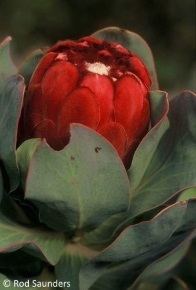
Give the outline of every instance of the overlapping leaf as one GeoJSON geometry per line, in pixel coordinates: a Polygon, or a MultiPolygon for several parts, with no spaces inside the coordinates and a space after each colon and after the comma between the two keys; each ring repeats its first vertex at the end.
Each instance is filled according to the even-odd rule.
{"type": "Polygon", "coordinates": [[[5,81],[5,85],[3,89],[0,93],[0,141],[1,139],[0,146],[0,155],[10,179],[10,190],[14,190],[17,187],[19,179],[19,175],[16,163],[15,149],[17,140],[17,128],[18,124],[23,101],[24,85],[23,79],[19,76],[13,76],[5,81]]]}
{"type": "MultiPolygon", "coordinates": [[[[70,281],[71,287],[74,290],[78,290],[79,288],[79,274],[80,270],[82,267],[88,260],[83,253],[81,256],[80,254],[76,252],[72,252],[70,249],[67,251],[65,251],[57,265],[55,267],[55,272],[59,281],[64,281],[62,282],[70,281]]],[[[73,246],[74,249],[74,243],[72,246],[73,246]]]]}
{"type": "Polygon", "coordinates": [[[138,214],[158,205],[170,198],[173,194],[185,188],[196,186],[196,145],[196,119],[195,115],[196,107],[196,98],[194,94],[190,92],[185,92],[171,100],[168,118],[163,120],[160,124],[152,129],[137,149],[134,156],[132,165],[128,173],[132,189],[133,197],[130,209],[132,215],[138,214]]]}
{"type": "Polygon", "coordinates": [[[10,48],[9,44],[11,40],[11,37],[7,37],[0,45],[0,90],[3,86],[4,80],[5,80],[11,76],[16,74],[17,73],[17,69],[12,60],[10,56],[10,48]]]}
{"type": "Polygon", "coordinates": [[[16,133],[23,101],[24,87],[24,82],[22,77],[15,75],[17,71],[10,57],[9,52],[9,42],[11,38],[7,38],[0,46],[0,98],[0,155],[10,179],[10,191],[14,190],[17,186],[19,181],[19,175],[16,163],[15,149],[16,145],[17,138],[16,133]]]}
{"type": "MultiPolygon", "coordinates": [[[[150,93],[151,109],[151,131],[143,140],[135,153],[132,165],[128,172],[133,196],[129,210],[130,189],[127,175],[121,161],[112,146],[96,133],[81,125],[73,125],[71,129],[71,141],[66,148],[58,152],[50,148],[43,140],[28,140],[17,150],[17,164],[15,153],[17,128],[23,100],[24,82],[20,76],[15,76],[17,71],[9,55],[9,37],[0,47],[0,159],[9,177],[11,191],[15,190],[19,183],[19,167],[26,199],[31,201],[38,207],[40,221],[59,231],[75,231],[84,238],[75,243],[69,242],[64,250],[64,238],[62,234],[31,226],[21,210],[19,220],[13,218],[18,208],[11,214],[5,204],[8,199],[1,200],[3,193],[3,182],[0,169],[0,198],[2,209],[0,216],[0,252],[5,253],[20,250],[55,265],[57,278],[62,281],[71,281],[71,288],[99,290],[142,289],[143,285],[151,287],[150,279],[159,277],[170,269],[183,257],[194,234],[196,223],[195,213],[196,209],[195,200],[188,200],[195,197],[196,173],[195,167],[196,121],[195,113],[196,107],[195,95],[188,91],[171,100],[169,113],[167,117],[168,104],[164,92],[155,91],[150,93]],[[151,219],[163,204],[178,192],[182,192],[177,203],[165,209],[152,219],[132,225],[134,218],[146,212],[151,219]],[[112,244],[98,254],[84,245],[92,245],[94,242],[102,246],[112,244]],[[21,219],[26,221],[26,227],[20,224],[21,219]],[[94,229],[85,235],[82,231],[94,229]],[[78,275],[81,267],[81,273],[79,282],[78,275]]],[[[96,32],[94,36],[106,40],[120,43],[141,57],[149,69],[153,83],[152,88],[158,88],[157,79],[151,52],[144,40],[134,33],[112,27],[96,32]]],[[[43,51],[37,51],[19,68],[27,84],[37,63],[42,56],[43,51]]],[[[167,287],[183,287],[183,283],[177,277],[168,281],[167,287]]],[[[0,275],[0,283],[7,277],[0,275]]],[[[11,284],[10,289],[16,288],[11,284]]]]}
{"type": "MultiPolygon", "coordinates": [[[[179,278],[174,276],[169,279],[164,279],[169,281],[164,281],[161,279],[160,279],[157,281],[145,282],[140,284],[135,290],[160,290],[164,289],[175,290],[191,290],[186,283],[179,278]]],[[[129,290],[130,288],[126,289],[129,290]]]]}
{"type": "MultiPolygon", "coordinates": [[[[119,235],[122,230],[129,226],[133,223],[134,211],[133,213],[132,208],[128,212],[117,214],[109,219],[105,222],[99,227],[93,231],[84,235],[84,243],[91,247],[100,249],[112,242],[117,235],[119,235]]],[[[151,126],[155,126],[153,130],[159,130],[160,125],[165,118],[166,120],[166,115],[168,112],[168,104],[167,93],[160,91],[154,91],[150,93],[151,115],[151,126]]],[[[143,164],[143,158],[147,158],[153,154],[152,148],[148,147],[148,143],[145,143],[144,148],[145,146],[145,154],[147,150],[147,155],[143,155],[143,151],[140,152],[140,155],[138,155],[138,164],[143,164]]],[[[155,150],[156,148],[156,143],[159,139],[153,141],[155,144],[155,150]]],[[[138,169],[138,174],[140,173],[138,169]]],[[[159,133],[162,134],[162,131],[159,133]]],[[[131,184],[132,186],[132,179],[131,184]]]]}
{"type": "MultiPolygon", "coordinates": [[[[164,286],[168,279],[173,276],[173,271],[169,271],[174,267],[176,263],[178,263],[186,252],[190,241],[190,237],[188,237],[187,241],[183,242],[183,244],[178,246],[174,251],[169,252],[164,256],[146,267],[142,273],[138,277],[133,284],[128,285],[127,280],[135,269],[131,268],[132,266],[131,262],[126,262],[115,267],[108,269],[107,273],[100,277],[89,289],[94,290],[98,290],[102,289],[107,290],[117,290],[121,289],[138,290],[158,290],[165,289],[164,286]]],[[[166,289],[170,289],[169,284],[166,289]]]]}
{"type": "MultiPolygon", "coordinates": [[[[165,201],[173,198],[173,196],[187,187],[191,187],[196,185],[196,171],[195,167],[196,161],[195,146],[196,142],[195,131],[196,126],[195,107],[195,97],[193,93],[187,92],[174,98],[170,104],[170,109],[169,118],[165,115],[168,111],[168,103],[164,92],[155,91],[151,93],[150,97],[151,103],[151,119],[154,126],[138,147],[134,156],[132,165],[128,173],[133,196],[129,211],[125,213],[116,215],[108,220],[93,232],[87,233],[84,237],[84,242],[90,246],[100,248],[107,245],[124,229],[133,223],[133,218],[138,215],[146,212],[151,215],[151,210],[153,214],[153,208],[158,208],[165,201]]],[[[189,196],[194,197],[195,188],[189,190],[189,196]]]]}
{"type": "Polygon", "coordinates": [[[152,90],[156,90],[158,89],[158,85],[156,72],[153,57],[150,49],[148,45],[142,37],[135,33],[124,29],[122,29],[115,27],[109,27],[98,31],[93,34],[94,37],[112,42],[119,43],[126,48],[140,57],[148,69],[149,72],[151,77],[152,83],[152,90]]]}
{"type": "Polygon", "coordinates": [[[108,247],[83,267],[81,271],[80,287],[84,290],[90,288],[99,277],[106,273],[110,276],[111,280],[107,279],[109,284],[115,287],[116,280],[112,281],[112,277],[118,277],[118,283],[121,283],[121,289],[124,289],[133,283],[138,276],[144,269],[147,265],[160,258],[170,251],[174,249],[190,236],[191,239],[192,237],[191,231],[196,227],[196,219],[195,215],[196,205],[196,200],[192,200],[188,202],[177,203],[163,211],[150,221],[137,224],[129,227],[121,233],[121,235],[108,247]]]}
{"type": "Polygon", "coordinates": [[[32,200],[39,207],[40,215],[40,220],[55,229],[64,231],[85,228],[92,228],[96,227],[109,217],[116,213],[126,211],[129,205],[130,195],[128,178],[124,167],[118,155],[111,145],[97,133],[82,125],[76,124],[71,127],[71,139],[68,145],[62,151],[55,151],[49,147],[46,143],[42,143],[37,148],[30,163],[30,167],[27,179],[25,197],[32,200]]]}
{"type": "Polygon", "coordinates": [[[36,50],[26,59],[25,60],[22,64],[19,69],[19,73],[24,77],[26,85],[27,84],[28,84],[31,77],[38,63],[42,57],[43,57],[44,53],[41,49],[37,49],[39,50],[36,50]]]}
{"type": "Polygon", "coordinates": [[[175,276],[171,278],[170,279],[164,286],[167,288],[165,289],[176,290],[191,290],[191,288],[189,288],[189,286],[181,279],[175,276]]]}
{"type": "Polygon", "coordinates": [[[188,238],[186,243],[186,241],[180,245],[172,251],[168,253],[163,257],[157,260],[151,264],[147,267],[145,269],[132,285],[128,288],[131,290],[137,288],[137,285],[144,283],[144,284],[154,280],[161,280],[161,278],[164,274],[168,272],[177,265],[186,254],[190,245],[190,241],[188,238]]]}
{"type": "Polygon", "coordinates": [[[196,198],[196,187],[192,188],[190,188],[185,190],[179,195],[178,200],[179,201],[184,201],[192,198],[196,198]]]}
{"type": "Polygon", "coordinates": [[[44,230],[43,228],[32,228],[23,226],[8,218],[4,214],[0,213],[0,230],[1,234],[0,245],[0,252],[4,253],[17,250],[23,247],[28,251],[35,254],[37,256],[41,256],[53,265],[57,263],[62,253],[64,245],[64,239],[62,234],[44,230]]]}
{"type": "Polygon", "coordinates": [[[33,138],[35,139],[31,139],[27,140],[20,145],[17,149],[16,153],[17,163],[19,167],[21,179],[21,185],[23,186],[23,190],[24,189],[28,171],[28,169],[31,159],[32,158],[35,151],[40,144],[41,143],[41,139],[37,138],[33,138]]]}

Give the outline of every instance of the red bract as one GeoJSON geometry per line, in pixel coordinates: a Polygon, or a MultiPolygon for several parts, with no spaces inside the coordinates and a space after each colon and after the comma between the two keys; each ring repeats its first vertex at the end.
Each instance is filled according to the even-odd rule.
{"type": "Polygon", "coordinates": [[[112,143],[126,165],[127,159],[131,157],[138,143],[144,135],[148,127],[149,119],[149,108],[148,93],[151,83],[147,70],[139,58],[120,45],[115,43],[110,43],[90,37],[86,37],[76,41],[62,41],[53,46],[45,55],[39,63],[30,81],[26,95],[23,120],[25,134],[24,139],[36,137],[46,138],[51,147],[57,150],[62,149],[69,141],[69,127],[70,123],[81,123],[97,131],[112,143]]]}

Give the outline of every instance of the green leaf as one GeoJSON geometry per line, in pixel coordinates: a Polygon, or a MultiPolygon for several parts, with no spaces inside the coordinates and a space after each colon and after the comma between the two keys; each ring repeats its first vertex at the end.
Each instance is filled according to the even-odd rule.
{"type": "Polygon", "coordinates": [[[29,251],[39,257],[40,255],[50,263],[50,264],[55,265],[59,260],[63,250],[64,246],[64,238],[62,234],[44,230],[43,228],[38,228],[26,227],[21,225],[10,219],[1,213],[0,214],[0,230],[1,234],[0,241],[0,252],[5,253],[9,252],[14,251],[23,247],[27,251],[29,251]]]}
{"type": "Polygon", "coordinates": [[[190,290],[190,289],[186,283],[184,281],[177,277],[174,277],[172,278],[164,285],[165,289],[174,290],[190,290]]]}
{"type": "Polygon", "coordinates": [[[196,161],[196,151],[195,147],[196,137],[196,120],[195,116],[196,106],[196,98],[194,94],[190,92],[185,92],[171,100],[168,118],[165,118],[159,123],[148,133],[139,146],[136,151],[133,160],[132,165],[128,173],[132,189],[133,196],[130,211],[131,215],[135,215],[141,213],[162,203],[169,199],[173,195],[179,191],[196,185],[196,171],[195,167],[196,161]]]}
{"type": "Polygon", "coordinates": [[[127,216],[127,212],[123,212],[112,216],[109,218],[104,222],[97,228],[92,231],[84,233],[82,240],[83,243],[91,248],[98,250],[101,250],[112,242],[116,237],[119,233],[118,229],[125,220],[126,220],[127,216]]]}
{"type": "MultiPolygon", "coordinates": [[[[132,214],[132,210],[127,212],[117,214],[108,219],[97,228],[89,233],[85,233],[83,237],[83,242],[89,246],[98,249],[102,249],[114,240],[120,232],[127,227],[132,224],[133,224],[133,220],[134,216],[132,214]]],[[[165,117],[168,111],[168,104],[167,93],[160,91],[154,91],[150,93],[151,117],[151,125],[154,126],[158,125],[165,117]]],[[[149,212],[148,215],[150,214],[151,217],[156,215],[153,209],[153,213],[149,212]]],[[[147,156],[152,153],[154,152],[149,151],[147,156]]],[[[147,158],[142,155],[141,151],[141,158],[147,158]]],[[[140,172],[139,170],[138,173],[142,173],[142,167],[140,172]]]]}
{"type": "Polygon", "coordinates": [[[166,92],[157,90],[155,91],[151,91],[149,95],[150,104],[151,120],[151,125],[154,126],[158,124],[158,123],[162,121],[168,112],[169,108],[168,96],[166,92]]]}
{"type": "MultiPolygon", "coordinates": [[[[151,250],[151,251],[126,261],[122,262],[116,262],[109,265],[106,272],[100,277],[96,281],[89,289],[96,290],[103,289],[110,290],[114,290],[123,289],[121,290],[130,289],[135,289],[134,284],[135,279],[137,279],[138,275],[150,264],[161,256],[167,254],[171,247],[175,247],[179,242],[185,243],[193,237],[191,235],[189,236],[184,235],[184,237],[180,239],[179,238],[174,241],[170,240],[160,248],[151,250]]],[[[147,287],[145,288],[140,288],[145,290],[147,289],[151,290],[152,289],[166,289],[157,287],[157,281],[159,286],[163,284],[167,275],[171,275],[170,271],[164,275],[156,277],[156,276],[153,277],[154,287],[147,288],[148,282],[141,283],[147,287]]],[[[103,270],[103,269],[107,263],[101,262],[93,273],[103,270]]],[[[88,275],[93,275],[90,271],[88,275]]]]}
{"type": "Polygon", "coordinates": [[[150,210],[140,215],[136,216],[132,216],[130,211],[125,212],[114,215],[108,219],[97,228],[94,230],[90,232],[86,232],[83,236],[82,238],[82,242],[89,247],[94,249],[97,250],[102,250],[106,247],[110,245],[121,233],[123,230],[132,225],[136,223],[140,222],[144,220],[146,221],[152,219],[158,213],[167,206],[160,206],[158,207],[150,210]]]}
{"type": "MultiPolygon", "coordinates": [[[[142,283],[135,289],[133,290],[161,290],[162,287],[162,280],[157,283],[157,281],[151,282],[145,283],[147,282],[142,283]]],[[[164,288],[162,289],[163,290],[164,288]]]]}
{"type": "Polygon", "coordinates": [[[131,167],[128,173],[130,178],[131,183],[131,187],[135,190],[135,189],[142,179],[146,172],[150,163],[154,156],[157,150],[158,145],[161,141],[163,135],[167,130],[169,126],[169,123],[165,115],[168,113],[168,103],[167,94],[163,92],[159,91],[154,91],[150,93],[151,118],[151,122],[154,127],[147,135],[144,139],[140,144],[140,145],[136,151],[134,157],[131,167]]]}
{"type": "Polygon", "coordinates": [[[58,281],[66,282],[69,281],[71,285],[71,289],[76,290],[80,289],[79,288],[79,272],[81,268],[88,260],[85,256],[77,254],[78,253],[72,253],[71,251],[67,251],[62,256],[60,260],[55,267],[55,271],[58,281]]]}
{"type": "Polygon", "coordinates": [[[184,201],[192,198],[196,198],[196,188],[190,188],[186,190],[181,193],[178,199],[178,201],[184,201]]]}
{"type": "Polygon", "coordinates": [[[11,41],[11,37],[7,37],[0,45],[0,91],[3,84],[4,80],[17,73],[17,70],[10,56],[10,49],[9,42],[11,41]]]}
{"type": "Polygon", "coordinates": [[[17,70],[10,56],[10,50],[9,43],[12,37],[8,37],[0,44],[0,158],[3,162],[6,170],[10,179],[10,190],[12,191],[16,188],[18,184],[19,176],[17,167],[16,163],[15,152],[17,129],[19,119],[22,105],[24,89],[24,84],[23,79],[19,76],[15,76],[17,70]]]}
{"type": "Polygon", "coordinates": [[[28,170],[30,161],[35,151],[40,143],[40,139],[36,138],[35,139],[31,139],[27,140],[19,146],[16,152],[17,163],[19,168],[21,178],[21,182],[23,187],[24,188],[28,170]]]}
{"type": "Polygon", "coordinates": [[[22,63],[22,64],[19,69],[19,74],[20,74],[24,77],[26,85],[27,84],[28,84],[33,73],[38,63],[43,56],[44,55],[44,51],[40,49],[36,50],[22,63]]]}
{"type": "MultiPolygon", "coordinates": [[[[80,284],[81,289],[85,290],[92,286],[97,279],[104,274],[107,274],[112,277],[118,277],[118,281],[123,283],[121,289],[127,289],[128,286],[132,285],[140,273],[151,263],[155,261],[174,249],[185,240],[194,237],[191,233],[196,226],[196,218],[194,214],[196,207],[196,200],[192,200],[188,202],[179,202],[171,206],[159,213],[156,217],[149,221],[140,223],[129,227],[121,233],[119,237],[108,247],[93,259],[86,264],[81,271],[80,284]]],[[[112,280],[107,282],[112,284],[112,280]]]]}
{"type": "Polygon", "coordinates": [[[32,219],[31,210],[30,212],[31,206],[30,204],[28,207],[25,212],[24,202],[22,199],[22,201],[14,200],[15,197],[16,198],[16,192],[13,193],[13,197],[5,191],[4,190],[3,197],[1,203],[1,211],[3,215],[9,216],[9,218],[13,220],[17,223],[19,223],[25,225],[25,224],[29,225],[33,225],[34,221],[33,218],[32,220],[28,217],[30,217],[30,215],[32,219]],[[28,212],[28,216],[27,215],[28,212]]]}
{"type": "MultiPolygon", "coordinates": [[[[160,280],[163,275],[167,272],[171,271],[182,259],[186,254],[188,250],[190,245],[190,241],[188,239],[188,241],[179,246],[172,251],[168,253],[163,257],[157,260],[146,268],[137,279],[130,289],[135,289],[136,286],[143,282],[144,283],[151,281],[151,282],[155,280],[160,280]]],[[[172,271],[171,274],[172,276],[172,271]]]]}
{"type": "Polygon", "coordinates": [[[193,269],[196,269],[196,258],[195,260],[196,254],[196,239],[193,239],[188,252],[184,258],[175,268],[173,272],[174,275],[181,278],[182,280],[187,282],[190,288],[190,290],[194,290],[195,288],[195,281],[196,283],[195,276],[195,270],[193,269]]]}
{"type": "Polygon", "coordinates": [[[148,45],[143,38],[139,35],[133,32],[131,32],[127,30],[115,27],[110,27],[103,29],[96,32],[91,36],[93,36],[97,38],[105,40],[109,42],[112,42],[119,43],[126,48],[135,54],[139,56],[148,69],[149,72],[151,77],[152,82],[152,86],[151,89],[154,90],[158,89],[158,87],[157,76],[155,67],[152,53],[148,45]]]}
{"type": "Polygon", "coordinates": [[[13,76],[6,80],[3,88],[0,92],[0,151],[0,155],[10,180],[10,190],[13,191],[17,186],[19,182],[19,175],[17,166],[16,161],[16,156],[15,151],[17,139],[17,129],[20,115],[22,107],[24,90],[25,89],[24,84],[23,78],[19,76],[13,76]]]}
{"type": "Polygon", "coordinates": [[[78,124],[71,125],[71,139],[69,144],[61,151],[55,151],[44,143],[38,147],[31,161],[27,179],[25,197],[33,201],[39,206],[40,214],[40,220],[56,230],[61,230],[65,231],[86,228],[92,228],[96,227],[109,217],[119,212],[126,211],[129,206],[130,193],[128,180],[126,171],[118,155],[109,142],[103,138],[97,133],[89,128],[78,124]]]}

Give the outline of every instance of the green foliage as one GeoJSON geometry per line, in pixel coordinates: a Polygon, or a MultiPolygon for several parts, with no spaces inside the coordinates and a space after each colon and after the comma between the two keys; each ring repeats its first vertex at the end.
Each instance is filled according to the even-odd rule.
{"type": "Polygon", "coordinates": [[[8,218],[4,214],[0,213],[0,228],[1,232],[0,247],[0,252],[4,253],[12,251],[16,251],[22,247],[24,247],[24,249],[33,253],[36,252],[36,255],[40,256],[41,251],[41,257],[45,259],[52,264],[56,264],[60,257],[64,246],[64,242],[63,235],[59,233],[57,233],[46,231],[41,228],[28,228],[26,225],[25,227],[8,218]]]}
{"type": "Polygon", "coordinates": [[[9,45],[8,41],[11,39],[6,39],[0,47],[0,70],[1,74],[0,89],[0,146],[0,155],[10,179],[10,191],[14,190],[17,186],[19,181],[19,174],[17,169],[15,153],[17,138],[17,132],[16,134],[20,114],[22,106],[24,89],[24,82],[21,76],[16,75],[16,69],[9,55],[9,45]]]}
{"type": "Polygon", "coordinates": [[[196,185],[196,173],[195,168],[196,158],[195,144],[196,140],[195,121],[196,99],[195,95],[190,92],[185,92],[172,99],[170,102],[170,109],[167,117],[147,134],[143,141],[137,149],[135,153],[131,168],[128,173],[130,178],[133,196],[131,210],[132,214],[142,212],[167,200],[172,195],[181,190],[196,185]]]}
{"type": "Polygon", "coordinates": [[[16,74],[17,73],[17,69],[12,60],[10,57],[10,49],[9,42],[11,41],[11,37],[8,37],[1,43],[0,48],[0,73],[1,79],[0,77],[0,82],[1,90],[4,85],[4,81],[11,76],[16,74]]]}
{"type": "MultiPolygon", "coordinates": [[[[24,62],[19,71],[24,76],[25,80],[19,75],[9,55],[9,37],[0,47],[0,230],[0,284],[5,279],[10,279],[10,289],[15,289],[13,279],[23,282],[30,281],[29,287],[21,286],[21,289],[41,289],[32,285],[33,280],[49,282],[59,281],[64,282],[69,281],[72,290],[109,290],[186,289],[186,283],[178,276],[182,271],[182,264],[191,248],[191,241],[195,238],[196,219],[195,215],[196,205],[196,177],[195,164],[196,120],[195,116],[196,98],[192,92],[185,91],[169,101],[165,92],[156,90],[150,93],[151,121],[149,131],[136,150],[130,169],[126,171],[116,151],[110,143],[96,132],[80,124],[71,124],[71,138],[69,144],[60,151],[53,150],[44,140],[36,139],[27,140],[17,148],[18,126],[22,108],[24,89],[44,51],[38,50],[24,62]]],[[[95,33],[96,36],[121,43],[140,55],[150,70],[153,81],[153,87],[157,88],[156,75],[152,56],[144,41],[134,33],[114,28],[110,28],[95,33]]],[[[192,277],[189,284],[193,286],[192,277]]]]}
{"type": "Polygon", "coordinates": [[[28,84],[31,77],[39,61],[43,56],[44,55],[44,51],[40,49],[34,51],[22,64],[19,69],[19,74],[21,74],[23,76],[26,83],[27,84],[28,84]]]}
{"type": "Polygon", "coordinates": [[[148,222],[144,222],[131,226],[124,230],[118,238],[108,247],[83,267],[80,278],[81,284],[81,289],[85,290],[90,288],[97,279],[104,274],[109,276],[107,278],[103,277],[111,289],[119,289],[120,285],[122,290],[132,285],[140,273],[150,264],[167,253],[172,250],[186,239],[191,239],[192,235],[191,231],[196,227],[196,219],[194,215],[196,205],[194,200],[187,203],[177,203],[158,214],[157,216],[148,222]],[[182,228],[185,232],[187,228],[187,233],[182,232],[182,228]]]}
{"type": "MultiPolygon", "coordinates": [[[[66,231],[75,230],[86,228],[92,228],[96,227],[109,217],[116,213],[128,210],[130,195],[129,184],[126,172],[119,157],[116,152],[107,141],[103,140],[98,134],[84,126],[80,125],[72,125],[70,143],[63,150],[56,152],[47,145],[42,143],[38,146],[31,160],[26,183],[25,198],[30,200],[36,204],[39,208],[40,216],[40,220],[56,230],[66,231]],[[54,219],[54,213],[56,218],[54,219]]],[[[36,144],[36,140],[28,141],[30,153],[26,153],[26,146],[22,145],[24,152],[19,147],[20,154],[19,163],[19,167],[23,167],[26,162],[24,160],[27,155],[31,155],[32,150],[36,144]]]]}
{"type": "MultiPolygon", "coordinates": [[[[79,274],[80,270],[83,266],[88,260],[84,255],[80,255],[79,253],[75,253],[71,251],[71,248],[67,247],[67,248],[55,268],[55,272],[59,281],[64,281],[62,282],[70,281],[71,287],[71,288],[75,289],[79,289],[79,274]]],[[[74,251],[74,247],[73,245],[73,249],[74,251]]]]}

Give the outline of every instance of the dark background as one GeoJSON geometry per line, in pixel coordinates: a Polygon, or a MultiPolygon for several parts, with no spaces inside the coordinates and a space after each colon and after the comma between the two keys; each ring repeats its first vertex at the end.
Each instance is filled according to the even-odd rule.
{"type": "Polygon", "coordinates": [[[70,38],[75,39],[88,35],[99,29],[109,26],[117,26],[134,31],[142,36],[151,47],[155,60],[160,85],[160,89],[168,91],[172,94],[185,89],[195,90],[195,0],[31,0],[0,0],[0,38],[2,41],[5,36],[10,35],[13,37],[11,48],[12,55],[16,64],[19,64],[23,58],[27,56],[29,52],[36,48],[52,45],[59,40],[70,38]]]}

